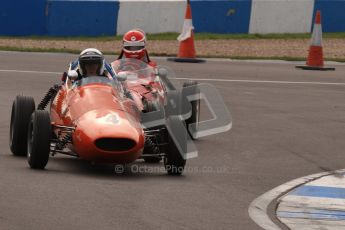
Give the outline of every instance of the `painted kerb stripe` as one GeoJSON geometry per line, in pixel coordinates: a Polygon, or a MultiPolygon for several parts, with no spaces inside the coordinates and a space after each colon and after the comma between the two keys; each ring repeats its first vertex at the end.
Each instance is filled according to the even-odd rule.
{"type": "Polygon", "coordinates": [[[329,187],[322,186],[318,186],[304,185],[306,186],[302,186],[289,193],[288,195],[302,196],[319,197],[328,198],[345,199],[345,188],[329,187]]]}

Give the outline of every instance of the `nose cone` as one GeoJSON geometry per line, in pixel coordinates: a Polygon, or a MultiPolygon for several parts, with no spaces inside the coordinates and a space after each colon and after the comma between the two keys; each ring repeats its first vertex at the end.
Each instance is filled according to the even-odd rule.
{"type": "Polygon", "coordinates": [[[131,115],[123,111],[117,110],[101,109],[103,110],[95,110],[87,112],[76,121],[76,129],[73,135],[73,143],[74,149],[79,156],[84,159],[101,163],[129,163],[134,161],[141,155],[144,144],[144,134],[139,122],[131,115]]]}

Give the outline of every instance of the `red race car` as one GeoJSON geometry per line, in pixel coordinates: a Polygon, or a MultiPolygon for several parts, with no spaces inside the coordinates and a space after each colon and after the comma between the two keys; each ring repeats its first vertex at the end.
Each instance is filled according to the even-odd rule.
{"type": "MultiPolygon", "coordinates": [[[[65,154],[101,164],[128,164],[142,157],[146,162],[159,162],[163,159],[168,174],[182,174],[186,161],[185,153],[191,137],[186,128],[190,124],[199,122],[199,101],[188,102],[187,110],[180,105],[182,100],[183,89],[177,90],[168,78],[163,68],[159,71],[143,62],[133,59],[124,59],[113,62],[111,67],[115,74],[113,79],[102,76],[91,76],[73,81],[71,76],[67,76],[62,85],[56,85],[50,89],[36,108],[33,97],[17,96],[13,103],[11,116],[10,137],[10,149],[14,155],[27,155],[30,167],[36,169],[45,169],[50,155],[65,154]],[[44,109],[50,104],[48,111],[44,109]],[[174,130],[178,130],[178,135],[174,130]]],[[[184,85],[185,89],[196,84],[196,82],[189,82],[184,85]]]]}

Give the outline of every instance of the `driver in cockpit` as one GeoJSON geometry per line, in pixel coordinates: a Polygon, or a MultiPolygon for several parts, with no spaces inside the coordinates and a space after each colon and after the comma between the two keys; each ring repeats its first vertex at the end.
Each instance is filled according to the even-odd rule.
{"type": "Polygon", "coordinates": [[[110,78],[108,79],[113,79],[115,75],[110,65],[106,63],[103,54],[98,50],[94,48],[90,48],[83,50],[80,54],[78,60],[75,61],[70,64],[68,72],[69,77],[74,78],[73,80],[77,80],[90,76],[102,76],[110,78]],[[73,75],[71,71],[75,71],[77,74],[77,76],[70,76],[73,75]]]}
{"type": "Polygon", "coordinates": [[[63,83],[56,84],[48,90],[46,95],[38,106],[39,109],[44,109],[47,105],[56,95],[60,89],[63,84],[71,85],[71,83],[76,84],[80,79],[85,78],[91,76],[95,77],[96,76],[100,76],[105,77],[111,80],[116,80],[115,74],[111,66],[105,62],[103,54],[98,50],[94,48],[89,48],[82,51],[76,61],[72,62],[69,66],[68,72],[64,72],[61,79],[63,83]]]}

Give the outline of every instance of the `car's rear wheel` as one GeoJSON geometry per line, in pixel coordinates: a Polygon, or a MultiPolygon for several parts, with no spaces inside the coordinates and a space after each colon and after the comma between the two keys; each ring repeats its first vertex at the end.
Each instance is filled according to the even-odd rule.
{"type": "Polygon", "coordinates": [[[52,131],[49,113],[46,111],[40,110],[36,110],[32,115],[29,124],[27,136],[28,162],[31,168],[36,169],[44,169],[48,162],[50,150],[50,144],[52,131]]]}
{"type": "MultiPolygon", "coordinates": [[[[199,121],[200,121],[200,97],[199,95],[199,99],[190,102],[192,107],[191,116],[187,119],[185,121],[186,127],[192,139],[194,140],[197,138],[193,137],[192,133],[189,128],[189,125],[195,123],[196,127],[195,125],[196,129],[197,129],[199,121]]],[[[188,81],[183,84],[183,88],[190,87],[198,85],[198,82],[194,81],[188,81]]],[[[193,93],[196,94],[200,95],[200,91],[196,86],[193,93]]]]}
{"type": "Polygon", "coordinates": [[[10,135],[9,140],[10,148],[14,156],[27,156],[27,136],[28,124],[30,120],[31,115],[35,109],[35,103],[33,98],[24,96],[18,95],[14,101],[12,107],[10,126],[10,135]]]}

